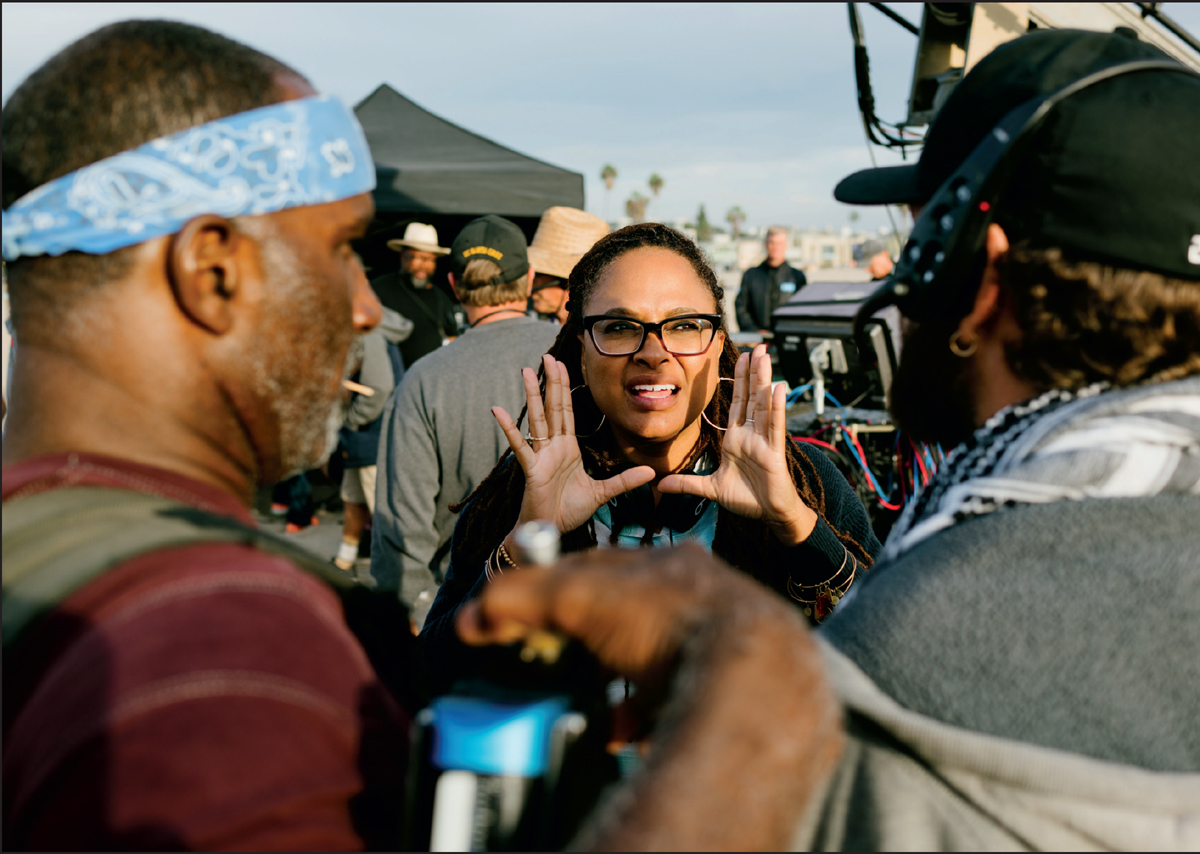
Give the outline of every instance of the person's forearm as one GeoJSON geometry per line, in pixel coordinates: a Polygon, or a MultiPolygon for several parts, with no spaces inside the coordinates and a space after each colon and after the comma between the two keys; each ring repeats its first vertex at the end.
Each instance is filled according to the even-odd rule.
{"type": "Polygon", "coordinates": [[[833,769],[843,745],[840,709],[826,682],[812,637],[784,601],[758,601],[754,609],[709,620],[681,648],[681,665],[643,772],[596,817],[576,843],[593,850],[780,850],[789,845],[802,814],[833,769]]]}

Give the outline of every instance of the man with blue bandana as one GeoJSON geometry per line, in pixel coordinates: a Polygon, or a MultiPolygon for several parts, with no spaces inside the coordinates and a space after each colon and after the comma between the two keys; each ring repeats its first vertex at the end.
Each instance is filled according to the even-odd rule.
{"type": "Polygon", "coordinates": [[[405,614],[390,615],[323,563],[255,530],[249,509],[256,487],[317,466],[331,451],[344,415],[343,369],[352,340],[378,324],[381,310],[351,245],[373,218],[374,167],[353,113],[277,60],[203,29],[164,21],[130,21],[99,29],[55,55],[16,89],[3,109],[3,242],[16,338],[20,344],[4,446],[4,566],[3,828],[6,848],[72,850],[259,849],[329,850],[394,844],[405,752],[404,681],[376,669],[353,633],[396,623],[407,637],[405,614]]]}

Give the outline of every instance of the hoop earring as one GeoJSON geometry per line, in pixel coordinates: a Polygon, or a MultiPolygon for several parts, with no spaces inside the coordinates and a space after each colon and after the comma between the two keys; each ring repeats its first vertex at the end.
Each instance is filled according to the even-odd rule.
{"type": "Polygon", "coordinates": [[[977,351],[978,339],[971,339],[968,345],[964,347],[958,342],[959,334],[956,330],[950,337],[949,342],[949,348],[953,354],[961,358],[965,358],[969,357],[977,351]]]}
{"type": "MultiPolygon", "coordinates": [[[[591,432],[591,433],[583,435],[577,434],[579,433],[574,434],[576,438],[589,438],[597,434],[604,425],[606,417],[602,411],[602,417],[596,429],[591,432]]],[[[571,394],[580,389],[587,388],[586,383],[569,390],[571,394]]]]}
{"type": "MultiPolygon", "coordinates": [[[[721,432],[725,432],[728,428],[721,428],[710,420],[703,409],[701,413],[703,419],[713,428],[721,432]]],[[[734,378],[729,378],[719,377],[719,381],[724,381],[735,382],[734,378]]]]}

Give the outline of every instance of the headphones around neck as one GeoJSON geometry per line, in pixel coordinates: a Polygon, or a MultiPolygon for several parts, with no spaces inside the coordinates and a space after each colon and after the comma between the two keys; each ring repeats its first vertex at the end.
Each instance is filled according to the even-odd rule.
{"type": "Polygon", "coordinates": [[[996,203],[1008,185],[1013,172],[1036,129],[1060,102],[1095,84],[1123,74],[1156,69],[1196,73],[1175,61],[1147,60],[1116,65],[1088,75],[1046,96],[1036,96],[1007,113],[950,177],[934,193],[920,215],[890,277],[864,303],[854,319],[854,333],[861,354],[875,353],[866,343],[865,326],[872,316],[881,309],[894,304],[905,316],[918,322],[937,317],[957,319],[968,313],[976,288],[964,285],[976,272],[987,230],[994,218],[996,203]]]}

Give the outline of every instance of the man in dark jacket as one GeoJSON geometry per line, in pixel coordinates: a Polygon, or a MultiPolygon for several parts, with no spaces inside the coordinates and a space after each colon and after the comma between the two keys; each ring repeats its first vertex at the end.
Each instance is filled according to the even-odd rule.
{"type": "Polygon", "coordinates": [[[743,331],[757,330],[766,333],[772,330],[772,315],[776,308],[788,300],[807,283],[804,273],[790,266],[786,261],[786,253],[789,241],[787,228],[772,225],[768,230],[765,242],[768,257],[762,264],[745,271],[735,303],[738,326],[743,331]]]}
{"type": "Polygon", "coordinates": [[[447,254],[449,250],[438,245],[437,231],[433,226],[421,223],[408,223],[403,238],[388,240],[388,247],[400,253],[400,269],[372,280],[371,284],[382,304],[412,321],[414,325],[411,335],[399,345],[405,368],[411,367],[420,357],[436,350],[457,335],[458,327],[452,300],[432,282],[438,257],[447,254]]]}

